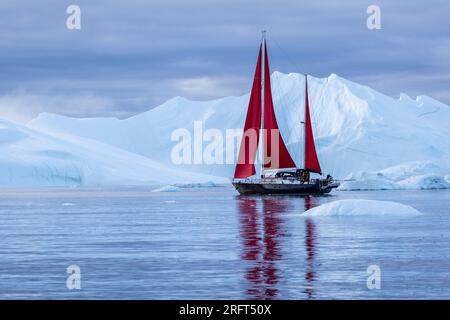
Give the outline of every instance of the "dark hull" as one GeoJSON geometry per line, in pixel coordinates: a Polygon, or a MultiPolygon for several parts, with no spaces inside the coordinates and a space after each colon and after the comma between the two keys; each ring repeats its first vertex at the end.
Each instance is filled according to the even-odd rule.
{"type": "Polygon", "coordinates": [[[240,194],[296,194],[301,195],[320,194],[324,194],[329,193],[332,189],[338,187],[335,185],[331,185],[327,187],[322,187],[317,183],[292,184],[270,183],[253,183],[233,182],[233,185],[240,194]]]}

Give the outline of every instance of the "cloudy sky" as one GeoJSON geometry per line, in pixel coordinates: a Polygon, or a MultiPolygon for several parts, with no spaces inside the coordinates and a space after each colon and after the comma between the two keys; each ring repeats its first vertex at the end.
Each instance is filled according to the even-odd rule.
{"type": "Polygon", "coordinates": [[[395,97],[402,91],[412,96],[429,95],[450,105],[450,22],[449,18],[450,2],[445,0],[420,1],[416,0],[379,1],[353,0],[334,1],[272,0],[63,0],[6,0],[0,2],[0,117],[24,121],[44,111],[79,117],[100,116],[126,117],[149,109],[176,95],[202,100],[249,92],[261,30],[267,29],[272,71],[307,73],[320,78],[333,73],[368,86],[395,97]],[[73,3],[81,7],[81,30],[67,30],[66,25],[66,8],[73,3]],[[366,27],[367,7],[376,3],[381,9],[382,30],[370,30],[366,27]]]}

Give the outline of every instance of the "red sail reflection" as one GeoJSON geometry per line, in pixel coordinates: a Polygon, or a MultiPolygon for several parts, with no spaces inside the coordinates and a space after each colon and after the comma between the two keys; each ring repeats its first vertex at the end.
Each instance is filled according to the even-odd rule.
{"type": "MultiPolygon", "coordinates": [[[[245,277],[249,284],[246,293],[251,299],[272,299],[277,297],[279,290],[277,287],[280,281],[280,272],[277,266],[278,261],[282,260],[282,243],[284,235],[285,226],[283,227],[282,215],[289,210],[289,198],[262,198],[240,196],[238,202],[239,206],[241,229],[241,235],[243,246],[241,258],[245,261],[249,262],[249,266],[245,273],[245,277]]],[[[304,280],[306,289],[303,292],[308,299],[315,299],[314,284],[316,277],[315,267],[316,249],[316,242],[317,234],[316,227],[312,219],[305,219],[305,243],[306,259],[304,280]]],[[[314,197],[307,196],[303,198],[304,200],[304,207],[305,211],[317,205],[314,197]]]]}
{"type": "Polygon", "coordinates": [[[252,299],[271,299],[277,296],[278,290],[276,286],[279,281],[279,271],[277,268],[276,262],[282,258],[280,246],[281,228],[281,220],[280,216],[287,211],[287,205],[281,198],[277,199],[262,199],[243,197],[239,199],[239,209],[241,216],[241,236],[243,240],[243,245],[242,259],[251,262],[250,267],[246,270],[245,278],[249,281],[250,285],[246,292],[252,299]]]}
{"type": "MultiPolygon", "coordinates": [[[[304,292],[307,296],[308,299],[313,299],[314,295],[313,282],[315,281],[316,275],[314,267],[314,259],[316,254],[315,250],[316,228],[314,223],[312,219],[308,218],[305,221],[305,230],[306,232],[305,236],[306,260],[306,273],[305,271],[306,288],[304,292]]],[[[310,209],[316,206],[316,199],[310,196],[305,196],[305,211],[310,209]]]]}

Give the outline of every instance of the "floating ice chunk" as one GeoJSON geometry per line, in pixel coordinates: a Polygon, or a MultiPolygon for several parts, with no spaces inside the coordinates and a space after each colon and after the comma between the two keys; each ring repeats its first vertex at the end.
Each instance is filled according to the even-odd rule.
{"type": "Polygon", "coordinates": [[[384,169],[378,172],[394,181],[399,181],[415,176],[423,175],[428,174],[432,174],[439,175],[443,173],[442,169],[435,163],[431,161],[412,161],[403,163],[384,169]]]}
{"type": "Polygon", "coordinates": [[[181,192],[182,190],[182,189],[176,186],[169,185],[156,189],[151,191],[154,192],[181,192]]]}
{"type": "Polygon", "coordinates": [[[194,183],[178,184],[173,185],[180,188],[199,188],[214,187],[218,186],[217,184],[211,181],[207,181],[209,182],[201,183],[194,183]]]}
{"type": "Polygon", "coordinates": [[[349,181],[345,181],[339,186],[337,190],[341,191],[345,191],[376,190],[391,190],[398,189],[398,186],[393,182],[383,177],[377,178],[362,178],[354,180],[349,181]]]}
{"type": "Polygon", "coordinates": [[[404,163],[375,172],[358,171],[347,176],[344,182],[342,182],[338,190],[344,191],[353,190],[384,190],[407,189],[445,189],[450,188],[450,183],[444,175],[444,171],[434,163],[430,161],[416,161],[404,163]]]}
{"type": "Polygon", "coordinates": [[[422,214],[419,211],[412,207],[400,203],[388,201],[367,200],[359,199],[344,199],[324,204],[306,211],[302,216],[309,217],[331,217],[354,216],[360,216],[371,217],[384,216],[407,217],[418,216],[422,214]]]}
{"type": "Polygon", "coordinates": [[[439,176],[430,174],[431,175],[423,175],[411,177],[398,182],[398,185],[404,189],[423,189],[421,190],[428,189],[426,190],[433,189],[450,189],[450,183],[446,181],[444,177],[439,176]]]}

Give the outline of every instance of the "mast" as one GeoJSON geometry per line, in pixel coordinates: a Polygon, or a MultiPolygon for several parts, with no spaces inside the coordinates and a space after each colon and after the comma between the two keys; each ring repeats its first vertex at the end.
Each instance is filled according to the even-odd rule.
{"type": "Polygon", "coordinates": [[[261,160],[261,177],[264,177],[264,173],[265,169],[296,168],[295,163],[290,155],[284,142],[281,136],[275,114],[271,89],[271,83],[269,63],[265,35],[266,31],[262,31],[262,38],[251,92],[248,107],[247,114],[244,126],[244,132],[239,150],[238,161],[236,165],[234,179],[244,179],[256,174],[256,169],[254,163],[257,154],[260,135],[262,133],[262,148],[260,148],[261,160]]]}
{"type": "Polygon", "coordinates": [[[264,60],[263,87],[263,127],[265,135],[263,135],[264,139],[263,143],[264,159],[262,168],[262,172],[267,169],[267,170],[287,168],[295,168],[296,166],[282,138],[276,118],[273,101],[271,86],[271,80],[267,45],[264,32],[263,34],[263,42],[264,46],[263,53],[264,60]]]}
{"type": "Polygon", "coordinates": [[[308,97],[307,86],[307,78],[308,76],[309,75],[305,74],[305,106],[304,121],[302,122],[303,126],[303,156],[304,154],[303,161],[303,168],[306,169],[306,129],[307,131],[306,126],[307,108],[307,101],[308,97]]]}
{"type": "MultiPolygon", "coordinates": [[[[262,179],[264,176],[264,164],[265,156],[264,147],[266,142],[264,132],[264,107],[265,103],[264,94],[264,90],[265,76],[264,78],[265,70],[265,54],[262,54],[261,71],[261,112],[262,116],[261,125],[261,147],[262,145],[261,152],[261,170],[260,174],[262,179]]],[[[265,50],[266,44],[266,30],[262,30],[261,32],[262,34],[262,38],[261,42],[262,53],[264,53],[266,49],[265,50]]]]}

